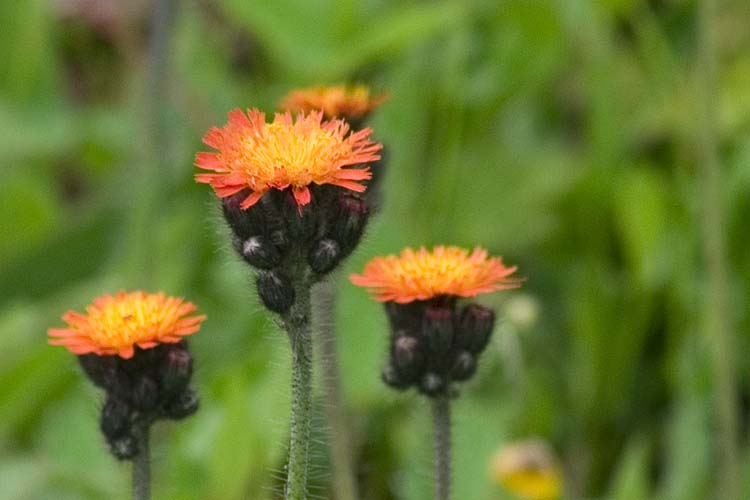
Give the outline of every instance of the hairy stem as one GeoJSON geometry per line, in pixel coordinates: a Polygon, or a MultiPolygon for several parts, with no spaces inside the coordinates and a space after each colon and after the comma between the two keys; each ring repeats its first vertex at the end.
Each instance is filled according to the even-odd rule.
{"type": "Polygon", "coordinates": [[[326,402],[326,416],[330,431],[329,436],[333,466],[333,479],[334,499],[339,500],[354,500],[358,498],[356,483],[352,460],[352,442],[349,424],[341,393],[341,386],[336,345],[334,316],[335,312],[336,288],[334,283],[327,281],[316,285],[312,295],[315,339],[319,346],[321,355],[326,402]]]}
{"type": "Polygon", "coordinates": [[[138,441],[139,452],[132,460],[132,484],[133,500],[149,500],[151,497],[150,442],[150,427],[148,423],[144,423],[137,426],[135,436],[138,441]]]}
{"type": "Polygon", "coordinates": [[[705,311],[706,315],[705,327],[709,343],[712,347],[712,362],[714,369],[719,452],[717,499],[738,500],[740,493],[740,473],[738,463],[738,434],[736,386],[735,349],[732,328],[732,314],[729,297],[729,284],[726,260],[725,228],[723,212],[722,182],[716,135],[718,93],[717,87],[716,20],[717,9],[716,0],[702,0],[700,7],[699,54],[698,64],[700,112],[698,118],[700,143],[699,160],[702,170],[702,222],[704,255],[707,274],[705,311]]]}
{"type": "Polygon", "coordinates": [[[434,428],[435,458],[435,496],[436,500],[450,500],[451,496],[450,492],[451,488],[451,440],[450,401],[447,396],[438,396],[432,400],[432,408],[434,428]]]}
{"type": "Polygon", "coordinates": [[[289,311],[283,315],[284,326],[289,336],[292,350],[292,390],[290,439],[285,500],[306,500],[308,461],[312,413],[312,343],[310,319],[310,285],[305,282],[295,287],[295,302],[289,311]]]}

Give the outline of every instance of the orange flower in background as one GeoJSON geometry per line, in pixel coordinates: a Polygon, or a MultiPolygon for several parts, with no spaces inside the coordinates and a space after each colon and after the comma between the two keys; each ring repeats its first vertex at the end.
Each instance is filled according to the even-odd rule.
{"type": "Polygon", "coordinates": [[[196,182],[209,183],[220,198],[228,197],[246,189],[251,192],[240,205],[243,210],[251,207],[270,189],[282,190],[291,187],[299,207],[308,204],[311,198],[309,186],[313,184],[329,184],[359,192],[365,191],[364,180],[370,179],[372,175],[365,163],[379,160],[382,145],[369,140],[371,129],[349,133],[349,125],[343,120],[324,121],[322,112],[302,113],[293,119],[291,113],[276,114],[272,123],[266,123],[265,114],[255,109],[245,113],[238,108],[228,113],[229,121],[223,128],[214,127],[207,132],[203,142],[219,152],[198,152],[195,164],[200,168],[214,172],[195,175],[196,182]],[[359,168],[343,168],[348,166],[359,166],[359,168]]]}
{"type": "Polygon", "coordinates": [[[489,258],[486,250],[476,247],[470,255],[468,250],[452,246],[436,246],[431,253],[423,247],[417,251],[410,248],[404,249],[399,256],[376,257],[369,262],[361,275],[351,275],[350,279],[356,285],[369,288],[375,299],[382,302],[391,301],[399,303],[406,303],[418,300],[425,300],[442,295],[468,297],[500,290],[520,287],[521,279],[509,277],[516,271],[516,267],[505,267],[499,257],[489,258]]]}
{"type": "Polygon", "coordinates": [[[180,298],[168,297],[163,293],[149,294],[141,291],[129,292],[121,291],[114,296],[106,294],[95,299],[91,305],[86,308],[86,314],[68,310],[62,317],[69,327],[61,329],[49,329],[49,344],[65,346],[72,353],[78,355],[90,353],[101,355],[117,355],[128,360],[133,356],[135,346],[145,349],[154,347],[161,343],[178,343],[182,337],[197,332],[206,316],[187,316],[198,309],[195,305],[180,298]]]}
{"type": "Polygon", "coordinates": [[[279,102],[279,108],[285,110],[306,112],[321,110],[327,118],[344,117],[351,119],[360,118],[368,114],[388,99],[388,95],[384,93],[376,95],[371,95],[369,88],[363,85],[350,86],[338,85],[328,87],[322,86],[293,90],[279,102]]]}

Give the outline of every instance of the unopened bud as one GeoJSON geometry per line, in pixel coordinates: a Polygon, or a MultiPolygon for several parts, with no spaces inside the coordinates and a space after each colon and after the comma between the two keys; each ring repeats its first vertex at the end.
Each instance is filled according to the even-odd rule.
{"type": "Polygon", "coordinates": [[[245,240],[242,245],[241,253],[245,261],[256,268],[263,269],[271,269],[277,266],[281,260],[281,255],[279,251],[267,237],[260,235],[256,235],[245,240]]]}
{"type": "Polygon", "coordinates": [[[290,280],[278,270],[272,271],[262,271],[259,275],[257,281],[257,287],[259,295],[265,306],[272,311],[281,314],[285,313],[294,304],[295,294],[293,286],[290,280]]]}
{"type": "Polygon", "coordinates": [[[102,432],[108,439],[122,437],[130,432],[130,422],[131,408],[125,401],[112,397],[108,397],[101,411],[100,427],[102,432]]]}
{"type": "Polygon", "coordinates": [[[361,237],[369,217],[369,209],[366,201],[362,198],[353,194],[343,193],[338,200],[338,211],[333,222],[332,231],[332,236],[341,246],[343,252],[346,256],[355,248],[361,237]]]}
{"type": "Polygon", "coordinates": [[[438,375],[434,373],[428,372],[423,377],[420,384],[420,391],[425,394],[429,396],[436,396],[442,393],[446,388],[444,379],[438,375]]]}
{"type": "Polygon", "coordinates": [[[426,308],[424,312],[422,327],[422,332],[428,342],[431,349],[436,353],[444,353],[450,349],[453,341],[454,330],[453,325],[453,311],[449,308],[430,305],[426,308]]]}
{"type": "Polygon", "coordinates": [[[164,409],[164,414],[169,418],[177,420],[184,418],[191,415],[197,411],[199,406],[199,398],[196,392],[188,388],[173,399],[164,409]]]}
{"type": "Polygon", "coordinates": [[[241,203],[248,195],[247,189],[226,198],[222,198],[222,208],[225,219],[235,235],[241,240],[243,240],[255,234],[260,233],[264,225],[263,215],[256,207],[252,207],[246,210],[240,208],[241,203]]]}
{"type": "Polygon", "coordinates": [[[289,237],[286,231],[281,229],[277,229],[270,233],[270,240],[272,244],[278,248],[282,252],[289,247],[289,237]]]}
{"type": "Polygon", "coordinates": [[[128,383],[121,374],[118,368],[118,357],[114,356],[100,356],[96,354],[84,354],[78,356],[79,363],[90,380],[96,385],[108,391],[112,390],[116,387],[128,383]]]}
{"type": "Polygon", "coordinates": [[[404,332],[414,335],[419,335],[423,319],[424,304],[418,301],[414,301],[410,303],[402,304],[390,301],[384,303],[385,310],[390,324],[391,331],[395,333],[404,332]]]}
{"type": "Polygon", "coordinates": [[[462,347],[475,354],[481,353],[486,347],[489,341],[494,325],[495,314],[492,310],[476,304],[469,304],[463,311],[459,324],[459,342],[462,347]]]}
{"type": "Polygon", "coordinates": [[[136,380],[133,386],[133,391],[131,397],[133,405],[139,410],[146,412],[151,410],[155,407],[159,400],[159,388],[156,382],[150,377],[143,375],[136,380]]]}
{"type": "Polygon", "coordinates": [[[165,396],[176,394],[183,391],[188,385],[192,374],[192,358],[189,352],[182,343],[167,345],[163,361],[161,365],[161,387],[165,396]]]}
{"type": "Polygon", "coordinates": [[[404,390],[408,388],[412,383],[403,379],[396,368],[390,364],[385,366],[382,372],[382,380],[389,386],[399,390],[404,390]]]}
{"type": "Polygon", "coordinates": [[[126,434],[121,436],[111,438],[107,436],[105,436],[109,449],[113,456],[120,460],[126,460],[131,459],[137,456],[140,450],[136,439],[130,434],[126,434]]]}
{"type": "Polygon", "coordinates": [[[463,381],[470,379],[476,371],[477,365],[476,358],[472,353],[465,351],[459,354],[456,358],[451,372],[451,376],[454,380],[463,381]]]}
{"type": "Polygon", "coordinates": [[[312,248],[308,256],[308,262],[313,271],[319,274],[324,274],[330,272],[340,262],[342,257],[339,244],[334,240],[326,238],[319,241],[312,248]]]}
{"type": "Polygon", "coordinates": [[[403,335],[396,338],[393,343],[392,350],[392,355],[393,363],[401,376],[407,380],[411,381],[418,377],[424,365],[424,356],[420,349],[419,342],[417,338],[407,335],[403,335]]]}

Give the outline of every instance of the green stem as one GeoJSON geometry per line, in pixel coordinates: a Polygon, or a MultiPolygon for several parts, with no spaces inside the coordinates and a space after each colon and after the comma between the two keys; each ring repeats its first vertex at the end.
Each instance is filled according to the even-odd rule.
{"type": "Polygon", "coordinates": [[[335,316],[336,287],[332,281],[326,281],[316,285],[312,296],[315,339],[319,346],[321,355],[326,402],[326,413],[333,466],[333,479],[334,499],[339,500],[353,500],[358,498],[356,483],[352,460],[352,442],[350,428],[341,393],[341,382],[336,344],[334,314],[335,316]]]}
{"type": "Polygon", "coordinates": [[[154,232],[155,220],[159,212],[159,202],[166,188],[166,171],[168,167],[169,133],[166,117],[169,109],[169,94],[167,86],[169,71],[169,47],[176,8],[176,0],[157,0],[153,4],[150,22],[150,32],[144,85],[143,120],[144,137],[146,146],[144,156],[138,159],[138,164],[134,169],[134,178],[139,180],[133,191],[134,195],[128,238],[127,267],[130,286],[142,287],[153,281],[153,277],[156,264],[154,259],[155,251],[154,232]]]}
{"type": "Polygon", "coordinates": [[[738,461],[738,434],[735,361],[734,354],[736,348],[733,341],[732,314],[729,298],[729,282],[727,270],[721,172],[716,137],[718,90],[717,82],[716,23],[717,6],[715,0],[701,0],[700,15],[698,75],[700,87],[700,113],[697,121],[700,132],[699,162],[702,169],[702,189],[703,207],[702,220],[704,256],[706,265],[707,279],[705,294],[706,300],[706,332],[711,346],[716,390],[716,408],[718,421],[719,467],[717,499],[738,500],[740,493],[740,473],[738,461]]]}
{"type": "Polygon", "coordinates": [[[432,400],[432,407],[434,430],[435,460],[435,496],[436,500],[450,500],[451,496],[450,492],[451,488],[451,442],[450,401],[447,396],[438,396],[432,400]]]}
{"type": "Polygon", "coordinates": [[[310,285],[305,283],[295,287],[295,302],[289,311],[283,315],[283,322],[291,343],[292,355],[292,389],[290,439],[285,500],[305,500],[307,493],[307,475],[312,413],[312,342],[310,320],[310,285]]]}
{"type": "Polygon", "coordinates": [[[136,430],[135,436],[138,441],[139,452],[132,460],[132,484],[133,500],[149,500],[151,496],[150,444],[150,433],[149,424],[145,423],[138,426],[136,430]]]}

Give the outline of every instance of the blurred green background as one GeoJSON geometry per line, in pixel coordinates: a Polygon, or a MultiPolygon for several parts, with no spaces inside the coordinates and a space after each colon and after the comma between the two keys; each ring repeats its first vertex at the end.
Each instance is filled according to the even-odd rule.
{"type": "MultiPolygon", "coordinates": [[[[366,500],[431,499],[429,408],[415,393],[392,393],[379,380],[388,338],[382,308],[345,279],[374,255],[394,252],[406,245],[449,243],[487,246],[528,278],[522,290],[488,297],[502,317],[480,371],[455,406],[455,499],[494,500],[514,498],[488,479],[489,458],[505,443],[534,436],[550,442],[563,464],[568,499],[723,500],[720,488],[736,477],[743,498],[750,498],[750,451],[746,441],[750,402],[750,257],[746,225],[750,211],[750,1],[724,0],[709,21],[717,33],[716,48],[701,62],[700,4],[693,0],[474,0],[431,2],[383,0],[184,0],[175,9],[164,59],[149,52],[150,0],[3,0],[0,9],[0,499],[128,498],[128,467],[109,457],[96,427],[101,395],[83,379],[73,355],[46,345],[45,333],[66,309],[82,309],[94,296],[124,288],[160,289],[196,302],[210,319],[191,341],[203,409],[185,422],[155,425],[155,497],[175,499],[277,499],[287,438],[288,342],[256,300],[250,272],[231,254],[211,190],[193,182],[193,157],[208,126],[225,123],[226,111],[238,106],[272,110],[279,97],[297,85],[362,81],[392,94],[370,123],[389,152],[385,208],[339,277],[338,335],[345,396],[357,441],[356,462],[366,500]],[[712,151],[717,151],[721,176],[713,199],[701,172],[712,151]],[[707,266],[704,239],[722,236],[726,245],[707,266]],[[704,206],[724,212],[724,226],[702,221],[704,206]],[[716,92],[712,94],[710,75],[711,60],[717,64],[716,92]]],[[[330,471],[321,420],[313,493],[330,499],[330,471]]]]}

